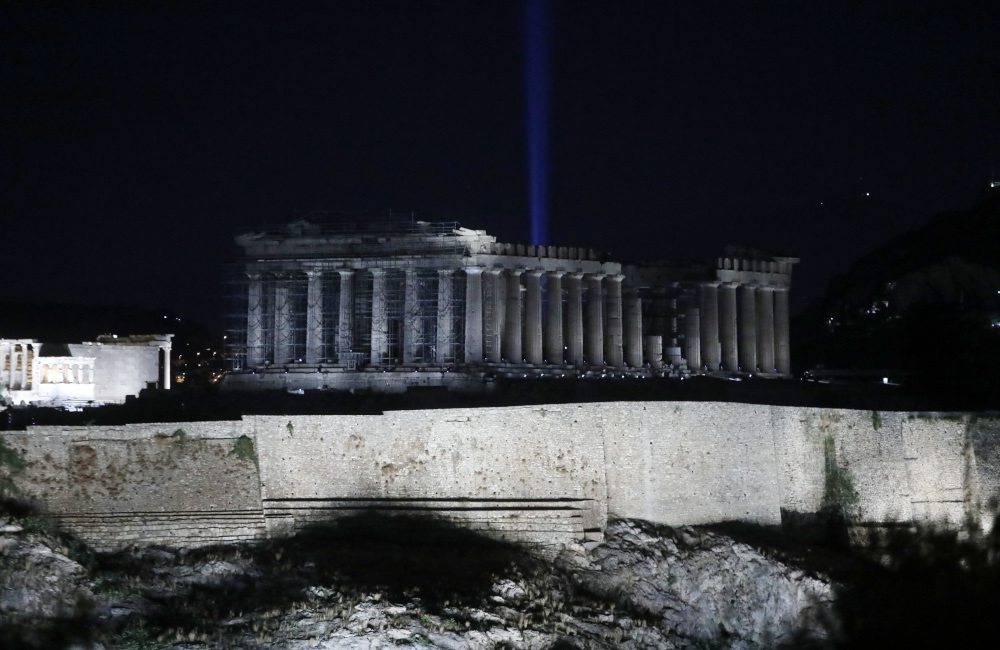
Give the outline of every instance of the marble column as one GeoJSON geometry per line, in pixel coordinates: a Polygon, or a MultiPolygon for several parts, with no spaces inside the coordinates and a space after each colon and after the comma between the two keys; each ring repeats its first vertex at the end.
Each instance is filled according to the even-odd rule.
{"type": "Polygon", "coordinates": [[[259,275],[251,274],[248,287],[248,310],[247,341],[246,345],[247,355],[246,365],[250,367],[260,366],[264,360],[264,347],[262,322],[263,318],[262,305],[262,287],[259,275]]]}
{"type": "Polygon", "coordinates": [[[21,379],[22,390],[29,390],[30,388],[28,380],[28,370],[29,366],[28,349],[28,344],[22,344],[22,356],[21,379]]]}
{"type": "Polygon", "coordinates": [[[542,312],[540,278],[543,272],[539,270],[526,271],[525,327],[524,336],[524,352],[527,362],[533,364],[542,364],[544,360],[542,345],[542,312]]]}
{"type": "Polygon", "coordinates": [[[727,371],[735,371],[739,370],[737,335],[737,283],[723,283],[719,288],[719,325],[722,368],[727,371]]]}
{"type": "Polygon", "coordinates": [[[482,275],[483,269],[479,267],[466,267],[466,307],[465,330],[465,363],[481,363],[483,359],[483,328],[482,309],[483,305],[482,292],[482,275]]]}
{"type": "Polygon", "coordinates": [[[604,273],[586,275],[587,289],[587,321],[584,333],[586,359],[586,363],[591,366],[604,366],[604,348],[603,305],[604,301],[603,288],[604,273]]]}
{"type": "Polygon", "coordinates": [[[606,276],[606,294],[607,298],[605,320],[606,325],[605,340],[605,359],[608,365],[619,367],[624,366],[623,349],[622,296],[622,283],[624,276],[620,274],[606,276]]]}
{"type": "Polygon", "coordinates": [[[353,281],[354,271],[350,270],[338,270],[340,281],[340,290],[338,320],[337,347],[338,363],[344,363],[343,355],[351,351],[353,347],[353,281]]]}
{"type": "Polygon", "coordinates": [[[572,273],[567,276],[566,282],[568,295],[566,316],[567,320],[566,360],[569,364],[579,366],[584,363],[584,339],[582,293],[583,273],[572,273]]]}
{"type": "Polygon", "coordinates": [[[453,270],[438,270],[437,319],[436,348],[436,363],[443,364],[454,359],[453,310],[453,270]]]}
{"type": "MultiPolygon", "coordinates": [[[[162,348],[164,354],[163,377],[162,388],[168,390],[171,388],[172,374],[171,358],[172,346],[169,342],[162,348]]],[[[81,381],[85,381],[86,378],[85,373],[86,368],[81,367],[81,381]]]]}
{"type": "Polygon", "coordinates": [[[759,371],[765,373],[771,373],[775,371],[774,354],[774,320],[773,316],[774,298],[774,288],[770,286],[760,286],[757,291],[756,297],[757,335],[757,359],[759,371]]]}
{"type": "Polygon", "coordinates": [[[683,351],[689,370],[694,371],[700,371],[702,368],[701,345],[700,309],[698,307],[690,306],[685,309],[685,322],[684,326],[685,332],[683,351]]]}
{"type": "Polygon", "coordinates": [[[310,270],[305,272],[308,278],[307,293],[306,340],[306,362],[312,364],[318,363],[322,360],[324,343],[323,336],[323,319],[324,301],[322,289],[323,276],[321,271],[310,270]]]}
{"type": "Polygon", "coordinates": [[[488,362],[499,362],[501,358],[501,345],[503,326],[503,317],[504,307],[502,298],[504,294],[503,287],[502,269],[493,268],[484,271],[484,323],[483,327],[484,335],[484,356],[488,362]]]}
{"type": "Polygon", "coordinates": [[[371,352],[370,357],[372,365],[382,365],[388,363],[389,351],[387,301],[386,270],[378,268],[369,269],[373,275],[371,337],[371,352]]]}
{"type": "Polygon", "coordinates": [[[565,356],[563,327],[562,277],[566,274],[562,271],[547,272],[547,295],[544,340],[544,355],[546,362],[552,364],[563,365],[565,356]]]}
{"type": "Polygon", "coordinates": [[[643,367],[642,315],[641,299],[635,291],[630,291],[625,299],[624,318],[624,358],[626,365],[635,368],[643,367]]]}
{"type": "Polygon", "coordinates": [[[275,326],[273,364],[283,364],[291,361],[293,352],[291,325],[291,302],[287,285],[287,278],[279,279],[274,291],[274,320],[275,326]]]}
{"type": "Polygon", "coordinates": [[[754,285],[741,285],[738,290],[739,300],[739,316],[738,320],[739,342],[739,361],[740,369],[745,372],[754,372],[757,368],[756,323],[756,289],[754,285]]]}
{"type": "Polygon", "coordinates": [[[419,289],[419,279],[416,269],[410,268],[405,270],[404,291],[403,322],[403,362],[408,364],[417,362],[419,354],[418,347],[422,338],[423,323],[420,318],[419,289]]]}
{"type": "Polygon", "coordinates": [[[524,358],[522,352],[522,308],[521,285],[520,275],[524,272],[520,269],[510,269],[507,273],[507,279],[505,321],[503,344],[503,357],[507,362],[517,364],[522,363],[524,358]]]}
{"type": "Polygon", "coordinates": [[[789,287],[775,287],[774,294],[774,322],[775,344],[775,359],[777,372],[785,374],[791,374],[790,359],[789,318],[789,287]]]}
{"type": "Polygon", "coordinates": [[[699,285],[700,299],[701,336],[702,362],[707,371],[712,372],[719,370],[721,359],[718,320],[718,282],[706,282],[699,285]]]}
{"type": "Polygon", "coordinates": [[[644,349],[646,361],[653,370],[658,370],[662,368],[663,362],[663,337],[659,335],[650,335],[645,337],[645,344],[644,349]]]}

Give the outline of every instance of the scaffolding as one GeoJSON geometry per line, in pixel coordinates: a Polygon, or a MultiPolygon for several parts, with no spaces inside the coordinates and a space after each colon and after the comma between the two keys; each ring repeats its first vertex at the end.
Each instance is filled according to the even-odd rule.
{"type": "Polygon", "coordinates": [[[413,260],[380,260],[372,265],[380,270],[384,301],[382,310],[373,310],[376,276],[369,270],[353,270],[348,284],[352,293],[349,337],[340,336],[341,314],[342,269],[334,260],[327,263],[309,261],[309,273],[318,273],[316,287],[310,295],[310,278],[306,271],[287,271],[287,262],[254,262],[253,273],[248,273],[245,262],[230,263],[226,268],[224,290],[225,350],[227,369],[235,371],[260,369],[299,363],[337,364],[354,370],[372,363],[390,367],[404,363],[420,364],[453,363],[462,359],[464,352],[465,286],[464,272],[456,271],[451,278],[451,289],[445,316],[452,326],[438,336],[439,273],[431,269],[411,269],[412,308],[408,319],[406,313],[407,268],[413,260]],[[373,330],[384,336],[376,358],[372,358],[373,330]],[[412,330],[403,336],[407,322],[412,330]],[[309,323],[311,306],[315,322],[309,323]],[[443,346],[443,355],[438,355],[438,346],[443,346]],[[410,355],[403,349],[409,343],[410,355]]]}

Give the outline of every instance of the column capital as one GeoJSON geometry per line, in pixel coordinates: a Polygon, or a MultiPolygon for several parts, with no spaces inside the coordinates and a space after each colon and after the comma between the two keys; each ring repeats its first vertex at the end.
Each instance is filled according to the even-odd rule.
{"type": "Polygon", "coordinates": [[[454,273],[454,269],[438,269],[437,272],[440,277],[451,277],[454,273]]]}
{"type": "Polygon", "coordinates": [[[566,275],[566,271],[560,270],[557,270],[553,271],[546,271],[547,275],[556,277],[560,278],[566,275]]]}
{"type": "Polygon", "coordinates": [[[772,291],[772,292],[780,288],[773,285],[758,285],[757,288],[758,291],[772,291]]]}
{"type": "Polygon", "coordinates": [[[612,282],[622,282],[625,277],[623,274],[610,274],[606,275],[606,279],[612,282]]]}
{"type": "Polygon", "coordinates": [[[727,282],[723,282],[719,285],[723,288],[732,289],[736,289],[741,286],[741,282],[732,281],[727,282]]]}
{"type": "Polygon", "coordinates": [[[337,269],[336,272],[341,276],[351,276],[355,273],[355,269],[349,269],[346,268],[342,269],[337,269]]]}
{"type": "Polygon", "coordinates": [[[776,292],[790,292],[790,286],[784,285],[771,285],[769,288],[776,292]]]}
{"type": "Polygon", "coordinates": [[[708,281],[703,281],[698,284],[703,287],[708,287],[717,288],[722,283],[717,280],[710,280],[708,281]]]}
{"type": "Polygon", "coordinates": [[[516,277],[519,276],[525,272],[525,268],[509,268],[511,269],[507,269],[508,273],[511,275],[516,277]]]}
{"type": "Polygon", "coordinates": [[[255,281],[260,280],[261,276],[262,275],[258,272],[249,272],[245,274],[251,281],[255,281]]]}
{"type": "Polygon", "coordinates": [[[607,277],[607,274],[600,272],[596,272],[592,273],[587,273],[585,274],[587,278],[600,281],[607,277]]]}
{"type": "Polygon", "coordinates": [[[318,269],[304,269],[303,271],[306,276],[310,279],[320,277],[323,275],[323,271],[318,269]]]}
{"type": "Polygon", "coordinates": [[[567,275],[570,278],[577,280],[582,280],[585,274],[582,272],[568,272],[567,275]]]}
{"type": "Polygon", "coordinates": [[[371,268],[366,269],[375,276],[384,275],[387,271],[387,269],[376,267],[371,268]]]}
{"type": "Polygon", "coordinates": [[[477,275],[482,273],[484,269],[478,266],[468,266],[461,269],[468,274],[477,275]]]}
{"type": "Polygon", "coordinates": [[[484,272],[488,273],[495,276],[498,276],[503,273],[504,269],[500,268],[494,268],[485,269],[484,272]]]}
{"type": "Polygon", "coordinates": [[[524,271],[529,275],[535,277],[541,277],[546,271],[539,269],[529,269],[524,271]]]}

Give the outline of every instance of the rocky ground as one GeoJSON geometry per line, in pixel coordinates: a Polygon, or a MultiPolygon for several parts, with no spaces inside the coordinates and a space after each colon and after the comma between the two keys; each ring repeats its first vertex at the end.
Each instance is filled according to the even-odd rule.
{"type": "Polygon", "coordinates": [[[642,521],[617,521],[607,530],[607,543],[569,548],[546,560],[526,551],[431,522],[395,519],[368,519],[310,535],[253,546],[205,549],[186,553],[163,549],[135,549],[111,555],[93,555],[83,546],[46,529],[41,519],[8,519],[0,525],[0,609],[4,647],[157,648],[376,648],[404,645],[447,648],[758,648],[825,637],[832,617],[833,592],[828,578],[809,574],[732,537],[705,529],[657,527],[642,521]]]}
{"type": "MultiPolygon", "coordinates": [[[[791,549],[762,528],[668,528],[634,520],[611,522],[604,543],[568,548],[548,559],[433,522],[395,518],[364,518],[303,536],[253,545],[195,550],[135,549],[108,555],[92,554],[84,545],[49,529],[39,517],[0,517],[0,648],[156,649],[222,648],[263,649],[430,647],[454,649],[505,648],[752,648],[842,646],[853,633],[851,646],[863,647],[867,638],[884,647],[883,629],[842,617],[874,607],[856,594],[884,592],[882,598],[905,601],[905,615],[929,616],[906,599],[911,589],[886,577],[885,570],[903,574],[903,565],[880,569],[878,581],[866,584],[855,559],[835,554],[791,549]],[[858,587],[838,587],[821,568],[846,576],[845,563],[852,565],[858,587]]],[[[978,584],[977,607],[961,610],[989,621],[998,596],[994,581],[978,584]]],[[[955,592],[944,591],[939,599],[954,598],[955,592]]],[[[892,618],[890,608],[876,618],[892,618]]]]}

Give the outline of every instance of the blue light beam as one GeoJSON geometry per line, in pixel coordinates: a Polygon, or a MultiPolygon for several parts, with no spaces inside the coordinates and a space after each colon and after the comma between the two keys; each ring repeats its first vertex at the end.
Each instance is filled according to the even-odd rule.
{"type": "Polygon", "coordinates": [[[549,0],[524,0],[525,65],[528,174],[531,226],[531,241],[533,245],[546,245],[548,236],[548,138],[549,42],[551,13],[549,0]]]}

